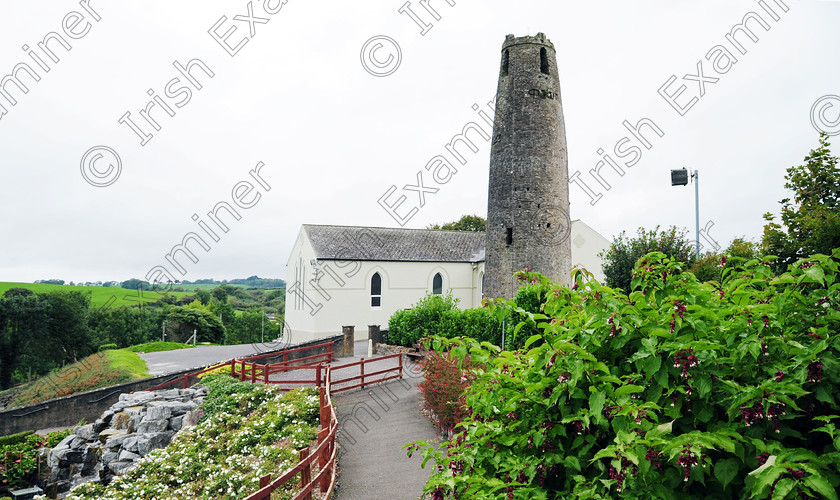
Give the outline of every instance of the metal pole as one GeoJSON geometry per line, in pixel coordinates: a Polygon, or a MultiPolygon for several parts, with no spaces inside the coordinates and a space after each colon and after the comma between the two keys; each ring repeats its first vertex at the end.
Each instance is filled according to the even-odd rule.
{"type": "Polygon", "coordinates": [[[694,170],[693,176],[695,184],[695,191],[696,233],[696,259],[699,260],[700,258],[699,223],[699,170],[694,170]]]}
{"type": "Polygon", "coordinates": [[[503,318],[502,331],[502,344],[501,346],[502,350],[505,350],[505,324],[506,318],[503,318]]]}
{"type": "Polygon", "coordinates": [[[262,320],[261,329],[261,343],[264,343],[264,323],[265,315],[264,310],[261,310],[261,322],[262,320]]]}

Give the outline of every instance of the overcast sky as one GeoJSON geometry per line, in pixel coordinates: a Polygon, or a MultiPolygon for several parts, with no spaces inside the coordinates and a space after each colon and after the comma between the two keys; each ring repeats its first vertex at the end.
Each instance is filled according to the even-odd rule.
{"type": "Polygon", "coordinates": [[[496,91],[501,47],[506,35],[546,34],[556,47],[567,136],[570,175],[580,171],[581,185],[570,185],[571,213],[608,238],[624,230],[673,224],[694,230],[694,187],[670,187],[669,169],[686,167],[700,170],[700,217],[711,238],[725,247],[734,237],[761,238],[764,211],[778,212],[787,167],[800,163],[819,138],[814,125],[837,134],[840,95],[840,2],[811,0],[639,1],[431,0],[432,13],[415,1],[162,1],[106,2],[4,2],[0,25],[0,76],[15,72],[28,94],[6,79],[0,133],[0,281],[30,281],[52,278],[77,281],[143,278],[158,265],[182,279],[286,276],[286,260],[302,223],[420,228],[469,214],[486,215],[489,143],[474,135],[477,153],[461,148],[465,162],[447,184],[435,184],[424,168],[470,122],[479,123],[496,91]],[[664,136],[646,130],[650,146],[623,175],[602,170],[608,190],[588,173],[601,161],[600,148],[613,157],[616,144],[629,134],[622,122],[637,123],[644,118],[656,124],[664,136]],[[182,275],[165,257],[191,231],[205,238],[209,252],[190,242],[199,262],[178,256],[182,275]],[[766,31],[755,18],[748,23],[759,39],[755,44],[742,31],[730,42],[726,36],[750,11],[762,16],[766,31]],[[222,201],[237,210],[238,221],[223,209],[216,210],[226,233],[206,215],[222,201]],[[395,185],[396,190],[382,202],[392,205],[406,195],[392,217],[378,201],[395,185]],[[422,207],[415,186],[419,172],[429,192],[422,207]],[[156,95],[162,103],[150,108],[147,121],[140,113],[156,95]],[[41,80],[33,81],[20,64],[28,64],[41,80]],[[174,66],[191,63],[188,79],[174,66]],[[584,183],[598,198],[596,202],[582,187],[584,183]]]}

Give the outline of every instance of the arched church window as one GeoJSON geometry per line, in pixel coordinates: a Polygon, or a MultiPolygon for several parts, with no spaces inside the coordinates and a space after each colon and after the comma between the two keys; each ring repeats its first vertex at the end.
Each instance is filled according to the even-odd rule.
{"type": "Polygon", "coordinates": [[[371,279],[371,307],[381,307],[382,283],[381,277],[379,273],[375,273],[371,279]]]}
{"type": "Polygon", "coordinates": [[[433,294],[437,295],[441,295],[443,290],[443,280],[441,274],[437,273],[433,279],[433,294]]]}

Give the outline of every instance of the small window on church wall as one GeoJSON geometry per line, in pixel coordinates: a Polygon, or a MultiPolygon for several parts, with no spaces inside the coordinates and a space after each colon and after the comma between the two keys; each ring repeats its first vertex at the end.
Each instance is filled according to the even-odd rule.
{"type": "Polygon", "coordinates": [[[509,64],[509,54],[508,50],[505,50],[503,54],[502,67],[502,76],[507,76],[508,72],[509,64]]]}
{"type": "Polygon", "coordinates": [[[549,73],[549,65],[547,56],[547,52],[545,48],[540,48],[540,69],[541,73],[548,75],[549,73]]]}
{"type": "Polygon", "coordinates": [[[371,307],[381,307],[381,277],[379,273],[375,273],[371,279],[371,307]]]}
{"type": "Polygon", "coordinates": [[[507,228],[506,235],[506,243],[507,245],[511,245],[513,241],[513,229],[511,228],[507,228]]]}
{"type": "Polygon", "coordinates": [[[443,280],[441,274],[437,273],[433,279],[433,294],[438,295],[442,295],[443,284],[443,280]]]}

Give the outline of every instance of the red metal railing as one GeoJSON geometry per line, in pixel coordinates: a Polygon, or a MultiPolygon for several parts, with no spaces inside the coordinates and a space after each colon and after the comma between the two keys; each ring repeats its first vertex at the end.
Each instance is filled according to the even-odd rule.
{"type": "MultiPolygon", "coordinates": [[[[282,352],[284,362],[268,365],[273,368],[267,370],[263,369],[264,376],[266,383],[270,374],[297,368],[308,368],[317,365],[316,359],[327,363],[333,360],[333,341],[327,343],[287,350],[282,352]],[[289,354],[304,351],[323,348],[326,344],[327,352],[296,359],[289,360],[289,354]],[[304,365],[292,365],[302,361],[310,361],[304,365]]],[[[257,367],[263,367],[267,365],[257,365],[253,360],[269,357],[278,357],[282,354],[275,352],[239,359],[233,359],[227,362],[231,367],[231,375],[243,381],[250,377],[251,382],[257,382],[256,375],[257,367]],[[239,371],[235,370],[237,362],[243,366],[239,371]]],[[[189,388],[189,379],[220,367],[216,365],[196,372],[186,374],[177,378],[147,389],[147,391],[157,390],[170,385],[183,382],[183,388],[189,388]]]]}
{"type": "MultiPolygon", "coordinates": [[[[280,353],[272,353],[240,359],[233,359],[226,363],[230,368],[230,375],[240,380],[255,383],[273,384],[314,385],[320,389],[320,428],[317,443],[313,451],[308,447],[299,452],[300,462],[272,481],[271,475],[260,477],[259,490],[248,496],[243,500],[270,500],[272,492],[300,476],[300,491],[295,495],[294,500],[311,500],[313,492],[318,489],[324,499],[330,498],[336,483],[336,438],[338,422],[331,398],[332,393],[359,388],[403,377],[403,352],[367,360],[363,358],[359,361],[334,368],[323,364],[333,361],[332,342],[328,342],[328,352],[290,360],[287,354],[323,347],[324,344],[284,351],[284,361],[271,364],[259,364],[255,360],[270,357],[278,357],[280,353]],[[270,374],[299,370],[313,370],[314,379],[302,380],[270,380],[270,374]],[[397,366],[373,371],[366,371],[365,366],[397,358],[397,366]],[[359,366],[359,375],[342,378],[333,375],[333,370],[343,370],[359,366]],[[350,386],[334,387],[336,384],[360,381],[350,386]],[[311,477],[317,461],[317,473],[311,477]],[[378,378],[391,372],[397,372],[393,375],[378,378]]],[[[218,368],[219,365],[188,374],[146,390],[154,390],[182,381],[187,388],[191,378],[218,368]]],[[[280,387],[284,392],[292,389],[280,387]]]]}

